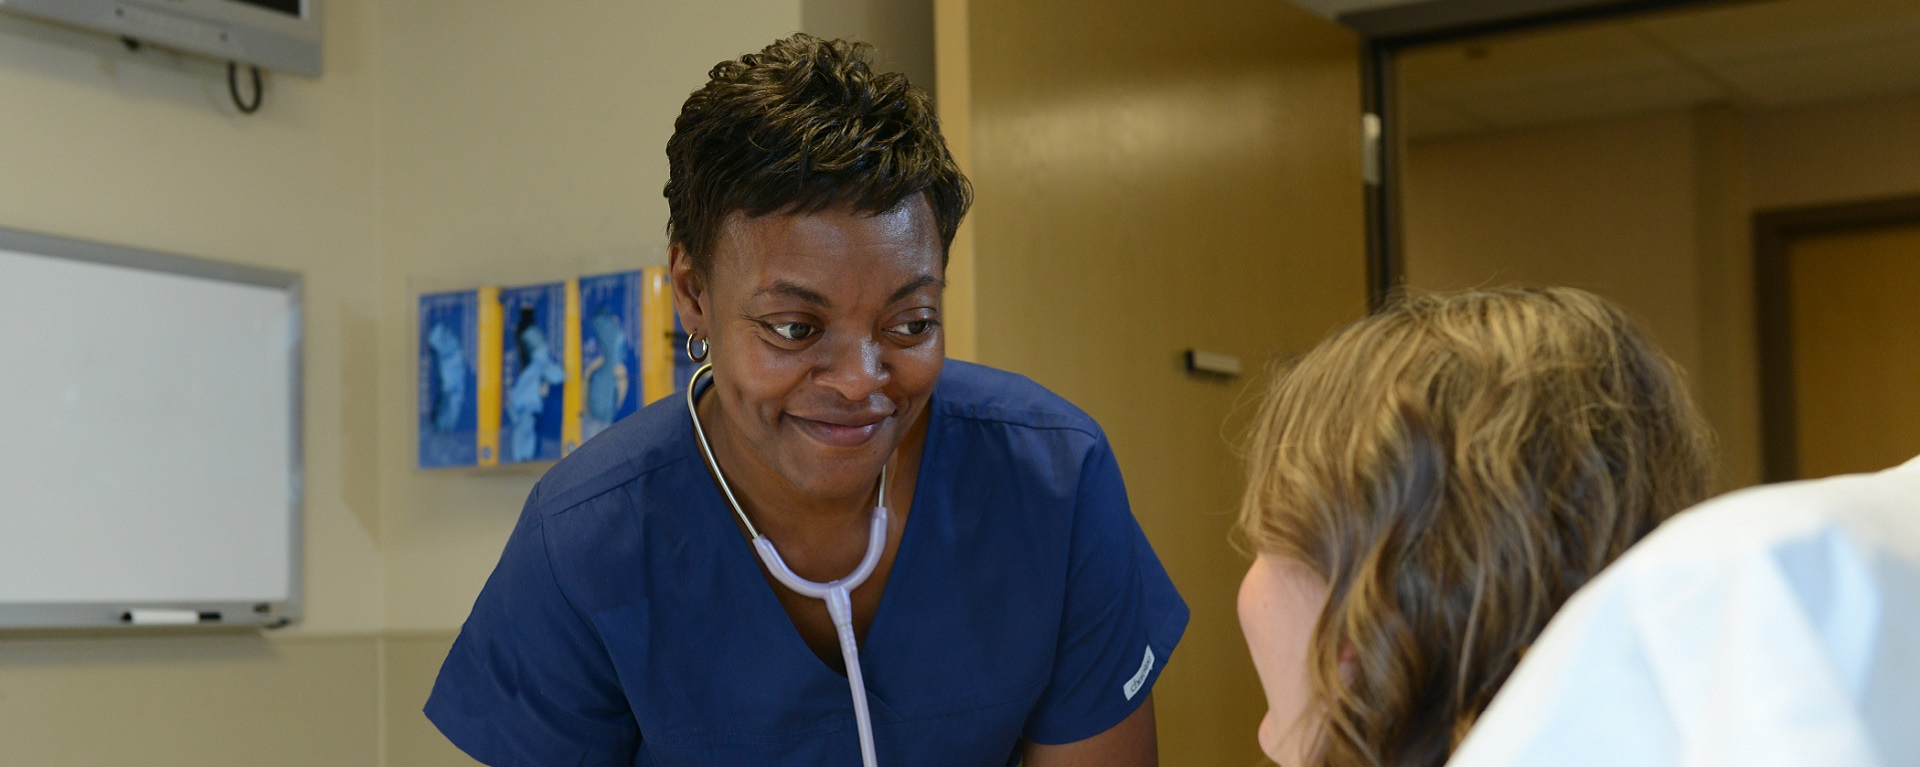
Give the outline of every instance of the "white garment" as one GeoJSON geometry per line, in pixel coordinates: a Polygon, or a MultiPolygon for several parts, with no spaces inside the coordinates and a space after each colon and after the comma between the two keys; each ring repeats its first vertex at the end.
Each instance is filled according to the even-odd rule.
{"type": "Polygon", "coordinates": [[[1713,499],[1668,521],[1579,592],[1557,614],[1449,763],[1450,767],[1590,766],[1677,767],[1792,765],[1878,766],[1920,765],[1920,458],[1885,472],[1760,487],[1713,499]]]}

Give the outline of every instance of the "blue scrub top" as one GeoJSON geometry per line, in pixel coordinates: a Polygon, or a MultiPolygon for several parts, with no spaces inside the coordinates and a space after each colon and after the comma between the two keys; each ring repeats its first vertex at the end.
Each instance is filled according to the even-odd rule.
{"type": "MultiPolygon", "coordinates": [[[[858,765],[859,747],[848,682],[812,652],[788,618],[703,463],[682,397],[671,397],[647,407],[597,436],[547,473],[536,488],[438,676],[425,713],[458,747],[489,765],[858,765]]],[[[880,763],[897,767],[1013,765],[1022,737],[1050,745],[1083,740],[1117,725],[1145,699],[1185,629],[1189,612],[1131,513],[1118,467],[1103,433],[1088,415],[1024,377],[949,360],[932,394],[926,449],[897,558],[861,650],[880,763]]]]}

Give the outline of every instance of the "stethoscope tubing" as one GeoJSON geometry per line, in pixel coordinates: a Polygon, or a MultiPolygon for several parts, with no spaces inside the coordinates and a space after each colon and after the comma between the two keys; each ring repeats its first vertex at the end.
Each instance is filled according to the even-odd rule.
{"type": "Polygon", "coordinates": [[[700,376],[712,374],[711,363],[700,366],[687,382],[687,404],[699,445],[727,501],[750,535],[753,549],[775,579],[793,591],[807,597],[824,600],[835,627],[846,668],[855,711],[857,727],[864,767],[877,767],[870,713],[853,623],[851,592],[865,582],[875,569],[885,547],[889,515],[886,505],[887,470],[884,464],[880,473],[877,500],[871,517],[868,547],[859,565],[846,577],[827,583],[819,583],[800,577],[784,561],[771,541],[757,531],[729,486],[708,442],[696,408],[695,389],[700,376]]]}

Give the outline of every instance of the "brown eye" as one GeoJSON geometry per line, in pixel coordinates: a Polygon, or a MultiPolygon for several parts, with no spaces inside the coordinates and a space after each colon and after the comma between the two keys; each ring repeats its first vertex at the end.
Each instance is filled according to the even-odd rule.
{"type": "Polygon", "coordinates": [[[887,328],[891,332],[906,336],[919,336],[925,334],[937,323],[933,320],[915,320],[887,328]]]}
{"type": "Polygon", "coordinates": [[[784,339],[795,341],[805,340],[818,332],[816,327],[803,323],[775,323],[767,325],[770,330],[784,339]]]}

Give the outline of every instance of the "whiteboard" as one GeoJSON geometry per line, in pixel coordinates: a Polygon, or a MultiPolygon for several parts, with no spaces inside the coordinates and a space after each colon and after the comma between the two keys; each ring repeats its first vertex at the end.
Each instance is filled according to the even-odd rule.
{"type": "Polygon", "coordinates": [[[301,478],[299,445],[300,287],[298,275],[0,230],[0,628],[53,628],[127,625],[184,613],[197,625],[278,625],[298,617],[301,478]]]}

